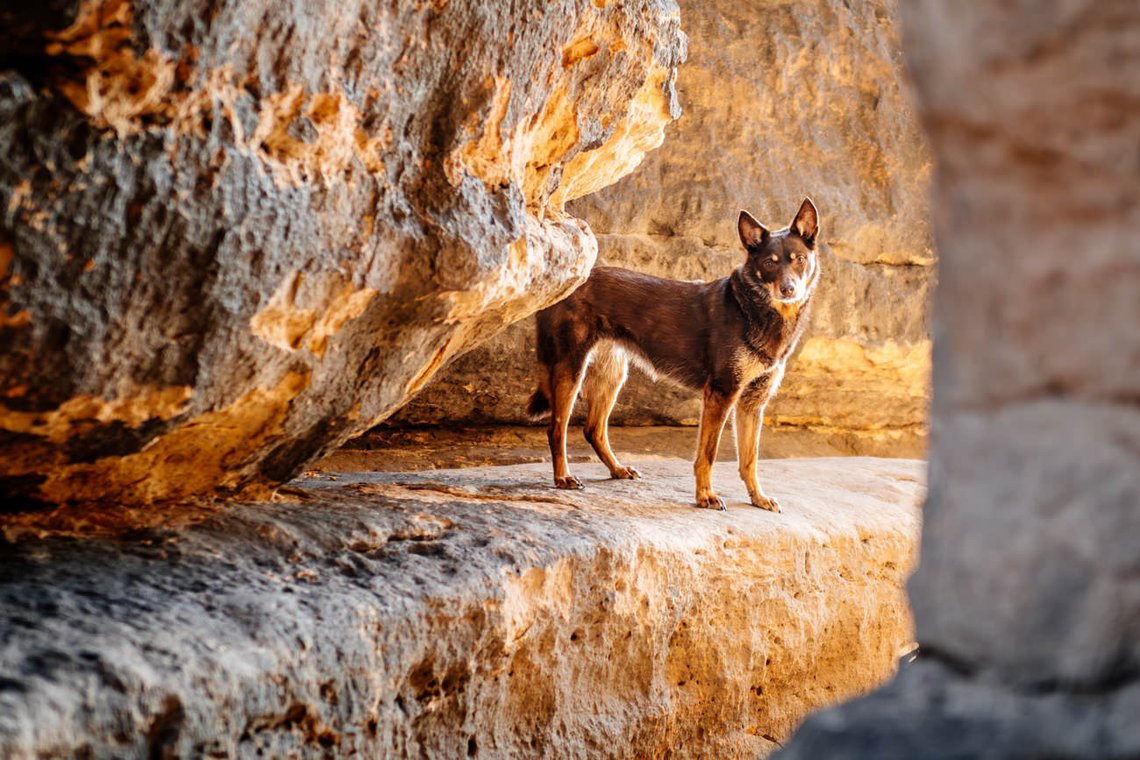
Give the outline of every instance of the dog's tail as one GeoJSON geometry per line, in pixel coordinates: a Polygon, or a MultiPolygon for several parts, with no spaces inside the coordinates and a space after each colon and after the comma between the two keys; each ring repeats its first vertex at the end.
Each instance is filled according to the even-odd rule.
{"type": "Polygon", "coordinates": [[[550,399],[547,393],[540,387],[534,391],[530,398],[527,406],[526,413],[531,419],[539,420],[545,417],[551,411],[550,399]]]}
{"type": "Polygon", "coordinates": [[[535,390],[530,397],[526,409],[526,414],[532,421],[538,421],[546,417],[552,410],[552,369],[555,359],[553,348],[554,342],[551,336],[550,311],[539,311],[535,317],[536,331],[535,335],[537,364],[535,375],[535,390]]]}

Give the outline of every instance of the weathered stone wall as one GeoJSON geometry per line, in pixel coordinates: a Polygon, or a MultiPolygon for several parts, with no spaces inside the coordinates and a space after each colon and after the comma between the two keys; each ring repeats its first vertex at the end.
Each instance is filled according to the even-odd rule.
{"type": "Polygon", "coordinates": [[[0,5],[0,330],[0,492],[8,509],[42,502],[107,499],[135,503],[280,483],[310,460],[381,420],[418,390],[449,357],[558,298],[582,280],[596,257],[596,241],[586,225],[562,212],[564,202],[613,181],[636,165],[677,112],[672,80],[685,48],[674,0],[466,3],[385,1],[62,0],[0,5]]]}
{"type": "Polygon", "coordinates": [[[941,278],[935,304],[934,393],[930,494],[924,514],[921,565],[910,583],[922,656],[883,692],[807,721],[786,758],[1140,758],[1140,426],[1140,87],[1140,6],[1133,2],[955,3],[919,0],[906,6],[907,50],[938,165],[935,199],[941,278]]]}
{"type": "MultiPolygon", "coordinates": [[[[901,68],[895,2],[742,2],[722,0],[684,4],[681,21],[690,39],[690,59],[680,70],[677,87],[684,113],[668,130],[668,143],[626,179],[571,206],[599,235],[599,261],[681,279],[711,279],[726,275],[743,259],[734,221],[743,206],[771,225],[786,225],[806,194],[821,208],[824,274],[809,334],[768,411],[768,424],[779,429],[812,430],[829,452],[917,455],[923,451],[928,397],[929,341],[927,302],[934,278],[927,195],[930,166],[927,151],[911,108],[901,68]]],[[[533,381],[533,325],[528,319],[457,361],[395,418],[404,423],[519,422],[533,381]]],[[[699,400],[689,392],[635,375],[620,400],[613,419],[629,424],[697,424],[699,400]]]]}
{"type": "Polygon", "coordinates": [[[684,461],[637,460],[646,481],[609,481],[600,463],[578,468],[592,487],[583,493],[550,489],[545,465],[409,474],[347,474],[296,483],[282,497],[292,503],[238,503],[219,509],[148,507],[133,530],[75,538],[25,530],[15,518],[0,524],[0,756],[12,760],[40,757],[243,757],[526,758],[759,757],[785,739],[806,711],[871,687],[889,675],[913,632],[901,585],[914,560],[923,465],[917,461],[844,459],[776,462],[767,467],[769,487],[786,506],[781,516],[752,508],[731,463],[716,468],[731,509],[725,514],[691,508],[691,466],[684,461]]]}

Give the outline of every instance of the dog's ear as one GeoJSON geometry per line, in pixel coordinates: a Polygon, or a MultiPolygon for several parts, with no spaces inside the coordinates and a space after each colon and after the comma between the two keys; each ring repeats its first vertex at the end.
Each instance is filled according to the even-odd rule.
{"type": "Polygon", "coordinates": [[[813,247],[818,231],[818,212],[810,198],[805,198],[796,216],[791,224],[790,229],[800,236],[809,247],[813,247]]]}
{"type": "Polygon", "coordinates": [[[746,249],[751,249],[759,246],[766,241],[769,235],[769,231],[745,210],[741,210],[738,221],[738,231],[740,239],[746,249]]]}

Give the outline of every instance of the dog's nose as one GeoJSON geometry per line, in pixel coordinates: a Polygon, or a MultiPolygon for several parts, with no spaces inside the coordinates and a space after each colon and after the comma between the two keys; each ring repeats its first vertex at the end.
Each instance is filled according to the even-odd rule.
{"type": "Polygon", "coordinates": [[[796,287],[794,283],[790,282],[781,283],[780,289],[781,295],[786,298],[789,298],[795,295],[796,291],[796,287]]]}

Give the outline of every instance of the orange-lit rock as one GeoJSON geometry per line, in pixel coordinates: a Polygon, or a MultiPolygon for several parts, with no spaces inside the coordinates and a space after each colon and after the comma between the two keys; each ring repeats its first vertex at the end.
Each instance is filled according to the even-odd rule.
{"type": "Polygon", "coordinates": [[[0,57],[11,67],[0,73],[0,355],[0,492],[11,510],[46,502],[110,499],[132,503],[277,484],[314,457],[389,415],[455,354],[553,301],[581,281],[596,258],[596,240],[586,225],[563,212],[563,202],[618,179],[661,141],[664,125],[678,114],[672,82],[686,45],[673,0],[648,0],[608,5],[579,0],[514,4],[364,2],[288,6],[266,0],[233,4],[84,0],[50,6],[16,5],[0,10],[0,57]]]}

